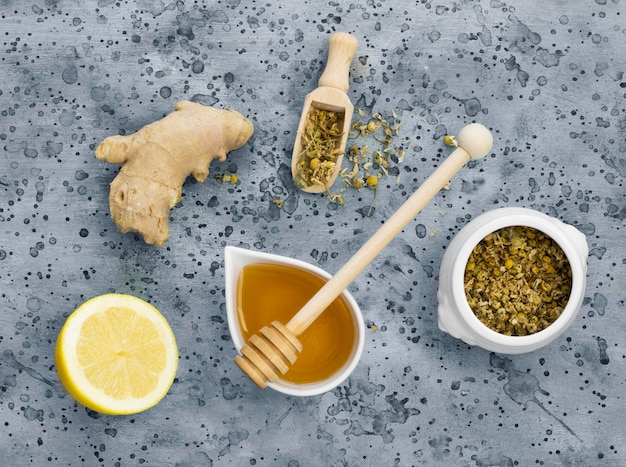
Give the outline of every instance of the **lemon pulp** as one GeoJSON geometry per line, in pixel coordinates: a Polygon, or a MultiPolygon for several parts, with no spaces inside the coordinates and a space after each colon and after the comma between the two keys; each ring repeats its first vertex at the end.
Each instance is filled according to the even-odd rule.
{"type": "Polygon", "coordinates": [[[95,411],[110,414],[127,414],[140,412],[155,405],[165,396],[173,381],[177,368],[178,352],[174,336],[168,323],[158,310],[146,302],[133,296],[120,294],[109,294],[96,297],[84,303],[68,318],[59,335],[56,350],[56,362],[60,380],[71,395],[79,402],[95,411]]]}

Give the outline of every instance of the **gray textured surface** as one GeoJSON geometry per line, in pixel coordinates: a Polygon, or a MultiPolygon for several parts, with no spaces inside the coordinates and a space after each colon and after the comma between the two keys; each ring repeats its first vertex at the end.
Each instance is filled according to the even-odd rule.
{"type": "Polygon", "coordinates": [[[626,318],[625,301],[626,60],[624,55],[626,6],[623,0],[556,1],[412,1],[314,2],[43,0],[37,2],[0,0],[0,448],[3,465],[521,465],[625,465],[626,318]],[[441,137],[477,120],[494,130],[493,155],[464,169],[350,288],[363,310],[369,330],[361,363],[346,384],[321,396],[300,399],[258,389],[231,363],[235,354],[226,326],[223,293],[223,247],[236,245],[293,256],[335,271],[450,152],[441,137]],[[531,207],[574,225],[587,235],[590,247],[587,298],[579,316],[565,335],[543,350],[519,356],[497,355],[467,346],[437,330],[435,295],[440,258],[451,237],[473,217],[498,205],[531,207]],[[146,246],[135,234],[120,235],[109,217],[107,195],[116,167],[94,160],[94,147],[108,135],[131,132],[171,111],[176,101],[185,98],[238,110],[255,122],[255,137],[225,163],[212,165],[212,175],[236,171],[241,182],[235,187],[210,178],[203,184],[188,181],[181,204],[172,211],[172,237],[164,250],[146,246]],[[66,316],[87,298],[111,291],[134,294],[155,304],[169,319],[180,345],[179,375],[168,396],[155,408],[135,416],[117,418],[96,414],[75,403],[60,387],[54,366],[53,345],[66,316]],[[287,166],[304,95],[315,87],[325,61],[327,34],[335,29],[353,33],[361,43],[351,70],[350,99],[366,111],[397,112],[403,123],[401,135],[410,139],[397,186],[394,177],[382,180],[371,217],[363,217],[372,200],[372,192],[347,193],[345,207],[294,190],[287,166]]]}

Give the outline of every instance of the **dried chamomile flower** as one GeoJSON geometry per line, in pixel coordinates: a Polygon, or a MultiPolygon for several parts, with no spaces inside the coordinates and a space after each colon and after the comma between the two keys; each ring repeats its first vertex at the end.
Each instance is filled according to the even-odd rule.
{"type": "Polygon", "coordinates": [[[340,205],[344,205],[345,203],[344,197],[341,194],[337,193],[329,193],[327,197],[331,202],[335,202],[340,205]]]}
{"type": "Polygon", "coordinates": [[[381,178],[388,176],[393,172],[396,176],[396,184],[400,183],[399,172],[395,167],[403,162],[405,155],[404,145],[408,143],[408,139],[398,144],[397,140],[402,123],[395,111],[388,118],[377,112],[366,118],[366,113],[361,109],[357,109],[358,118],[352,123],[352,130],[350,134],[350,141],[364,140],[362,145],[353,144],[348,149],[346,159],[350,166],[341,169],[340,175],[344,185],[341,192],[351,188],[358,190],[366,187],[374,190],[374,199],[381,178]],[[370,150],[370,145],[377,147],[370,150]]]}
{"type": "Polygon", "coordinates": [[[378,186],[378,184],[379,176],[370,174],[370,175],[367,176],[366,179],[367,186],[373,189],[377,188],[378,186]]]}
{"type": "Polygon", "coordinates": [[[471,308],[480,321],[494,331],[507,335],[523,336],[538,332],[546,328],[558,318],[567,304],[571,292],[572,278],[571,268],[563,250],[552,238],[540,231],[527,226],[514,226],[501,229],[486,236],[473,250],[466,265],[464,281],[465,294],[471,308]]]}
{"type": "Polygon", "coordinates": [[[222,182],[223,183],[230,183],[234,185],[238,183],[239,179],[237,175],[235,174],[228,174],[224,174],[215,176],[215,179],[222,182]]]}
{"type": "Polygon", "coordinates": [[[452,147],[458,147],[458,143],[456,137],[451,135],[445,135],[443,140],[445,145],[452,147]]]}
{"type": "Polygon", "coordinates": [[[302,188],[314,185],[321,185],[328,188],[328,183],[335,170],[337,158],[342,152],[337,147],[342,135],[341,113],[313,107],[307,115],[307,121],[301,137],[302,141],[302,151],[298,159],[295,181],[296,186],[302,188]]]}

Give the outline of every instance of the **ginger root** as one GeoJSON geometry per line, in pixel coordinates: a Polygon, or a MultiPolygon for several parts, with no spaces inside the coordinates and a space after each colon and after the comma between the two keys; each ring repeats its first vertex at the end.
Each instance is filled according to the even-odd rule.
{"type": "Polygon", "coordinates": [[[225,160],[227,153],[244,145],[254,132],[252,123],[235,110],[221,110],[189,101],[179,101],[175,107],[175,111],[160,120],[147,125],[130,136],[111,136],[101,142],[95,152],[95,157],[100,160],[116,164],[124,164],[110,186],[109,202],[112,219],[122,233],[133,231],[141,234],[146,243],[162,247],[169,239],[169,211],[180,201],[183,184],[190,174],[201,183],[207,178],[211,161],[216,158],[221,161],[225,160]]]}

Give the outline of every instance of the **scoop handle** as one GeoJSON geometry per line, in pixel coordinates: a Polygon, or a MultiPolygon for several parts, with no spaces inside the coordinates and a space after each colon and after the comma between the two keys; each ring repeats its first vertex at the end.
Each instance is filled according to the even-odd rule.
{"type": "Polygon", "coordinates": [[[335,32],[330,35],[329,42],[329,46],[327,63],[323,73],[319,79],[318,85],[332,87],[347,93],[349,87],[349,70],[352,59],[358,47],[358,43],[355,37],[348,33],[340,32],[335,32]]]}
{"type": "Polygon", "coordinates": [[[370,263],[378,254],[423,208],[450,180],[471,158],[470,153],[458,146],[431,175],[374,234],[352,257],[292,318],[285,326],[297,336],[306,330],[317,318],[370,263]]]}

